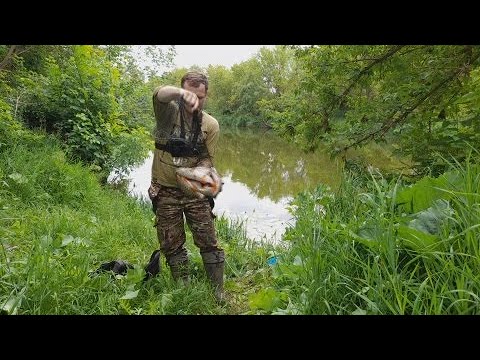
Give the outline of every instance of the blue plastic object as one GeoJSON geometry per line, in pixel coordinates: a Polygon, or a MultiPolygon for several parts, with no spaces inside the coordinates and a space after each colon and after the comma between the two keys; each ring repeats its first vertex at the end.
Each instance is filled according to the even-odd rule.
{"type": "Polygon", "coordinates": [[[268,265],[272,266],[276,264],[277,264],[278,260],[276,256],[274,256],[267,259],[267,261],[268,265]]]}

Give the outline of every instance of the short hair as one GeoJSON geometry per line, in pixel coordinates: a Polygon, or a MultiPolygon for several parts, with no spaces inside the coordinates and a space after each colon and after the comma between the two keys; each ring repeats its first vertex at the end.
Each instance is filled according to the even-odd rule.
{"type": "Polygon", "coordinates": [[[184,83],[187,82],[193,86],[194,87],[199,87],[201,83],[205,85],[205,91],[208,91],[208,79],[206,75],[198,71],[189,71],[182,77],[181,81],[181,85],[182,89],[184,87],[184,83]]]}

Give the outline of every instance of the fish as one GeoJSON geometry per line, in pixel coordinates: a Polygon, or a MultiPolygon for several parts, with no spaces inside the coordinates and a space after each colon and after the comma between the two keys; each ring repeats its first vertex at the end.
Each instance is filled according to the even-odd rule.
{"type": "Polygon", "coordinates": [[[191,197],[202,199],[206,197],[210,197],[215,198],[222,190],[223,183],[218,173],[214,167],[199,166],[194,168],[181,167],[176,170],[176,175],[177,183],[182,191],[187,195],[191,197]]]}

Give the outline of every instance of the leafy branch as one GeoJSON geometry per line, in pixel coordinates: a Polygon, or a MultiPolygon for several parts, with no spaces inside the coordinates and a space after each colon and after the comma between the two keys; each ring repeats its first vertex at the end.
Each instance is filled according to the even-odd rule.
{"type": "Polygon", "coordinates": [[[369,133],[343,148],[342,151],[345,151],[353,147],[361,144],[368,140],[373,140],[377,135],[383,136],[390,130],[399,124],[405,121],[410,114],[427,100],[435,94],[441,89],[446,87],[446,85],[458,78],[460,74],[470,72],[470,65],[480,58],[480,53],[473,55],[469,46],[465,50],[469,55],[469,59],[462,66],[458,67],[455,71],[438,83],[427,92],[422,95],[409,107],[402,112],[395,111],[396,116],[394,115],[384,122],[381,127],[369,133]]]}
{"type": "MultiPolygon", "coordinates": [[[[343,105],[347,96],[362,77],[368,73],[373,67],[384,62],[402,49],[405,45],[396,45],[389,49],[386,53],[379,57],[372,60],[371,63],[366,66],[356,74],[353,78],[349,80],[350,83],[341,95],[337,96],[335,100],[331,102],[330,106],[328,110],[322,112],[322,125],[318,130],[316,136],[322,131],[327,132],[330,128],[329,123],[329,119],[333,111],[337,108],[343,105]]],[[[317,111],[316,114],[320,114],[317,111]]]]}

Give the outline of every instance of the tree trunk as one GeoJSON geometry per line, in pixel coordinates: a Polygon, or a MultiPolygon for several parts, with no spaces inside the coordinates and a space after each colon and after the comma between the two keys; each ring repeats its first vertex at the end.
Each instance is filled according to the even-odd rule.
{"type": "Polygon", "coordinates": [[[0,71],[5,69],[8,65],[15,54],[15,52],[17,45],[11,45],[6,56],[5,57],[0,63],[0,71]]]}

